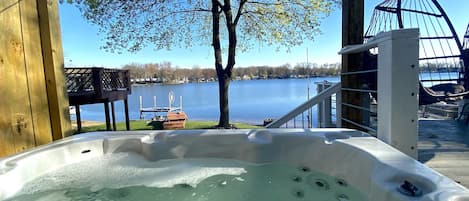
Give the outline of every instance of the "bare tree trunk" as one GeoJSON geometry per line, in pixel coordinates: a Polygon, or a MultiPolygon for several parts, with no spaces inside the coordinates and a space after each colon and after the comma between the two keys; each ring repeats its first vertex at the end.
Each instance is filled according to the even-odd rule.
{"type": "Polygon", "coordinates": [[[229,76],[225,76],[225,70],[223,69],[222,58],[222,54],[220,38],[220,12],[221,6],[218,0],[212,0],[212,16],[213,20],[212,29],[212,43],[214,51],[215,62],[215,66],[217,74],[219,85],[219,95],[220,117],[218,127],[229,128],[229,119],[228,98],[228,94],[229,76]]]}
{"type": "Polygon", "coordinates": [[[218,127],[229,128],[230,128],[229,119],[229,103],[228,99],[229,93],[229,86],[231,78],[224,72],[221,73],[223,74],[217,74],[218,76],[219,90],[219,106],[220,114],[218,127]]]}
{"type": "Polygon", "coordinates": [[[231,7],[231,0],[225,0],[223,5],[217,0],[212,0],[213,33],[212,37],[213,41],[213,45],[215,57],[215,66],[216,68],[219,86],[219,102],[220,116],[219,120],[218,127],[230,128],[229,119],[229,105],[228,101],[229,91],[229,86],[231,79],[232,75],[232,71],[235,65],[235,61],[237,41],[236,26],[238,22],[242,12],[242,8],[247,1],[248,0],[241,0],[238,12],[234,18],[231,7]],[[223,12],[225,17],[227,31],[228,31],[229,40],[228,49],[228,55],[227,64],[225,69],[223,69],[221,51],[219,24],[220,24],[220,13],[218,12],[223,12]]]}

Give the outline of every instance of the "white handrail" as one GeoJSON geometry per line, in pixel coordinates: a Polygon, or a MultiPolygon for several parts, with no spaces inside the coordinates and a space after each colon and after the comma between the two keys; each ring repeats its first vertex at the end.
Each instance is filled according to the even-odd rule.
{"type": "Polygon", "coordinates": [[[334,94],[339,93],[341,89],[341,83],[339,82],[326,89],[319,93],[314,97],[302,104],[285,115],[274,121],[266,126],[268,128],[278,128],[300,114],[304,112],[310,108],[322,102],[326,99],[330,97],[334,94]]]}

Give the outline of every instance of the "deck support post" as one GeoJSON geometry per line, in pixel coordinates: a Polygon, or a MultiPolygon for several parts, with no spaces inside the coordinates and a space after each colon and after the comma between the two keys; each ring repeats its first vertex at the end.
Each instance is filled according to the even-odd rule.
{"type": "Polygon", "coordinates": [[[129,113],[128,104],[128,100],[126,97],[124,100],[125,119],[126,126],[126,130],[130,130],[130,122],[129,113]]]}
{"type": "Polygon", "coordinates": [[[81,116],[80,109],[80,105],[75,105],[76,117],[77,127],[77,131],[81,131],[82,127],[81,116]]]}
{"type": "Polygon", "coordinates": [[[112,127],[113,131],[116,131],[117,130],[116,123],[115,112],[115,108],[114,101],[109,102],[111,103],[111,109],[112,123],[112,127]]]}
{"type": "Polygon", "coordinates": [[[105,115],[106,123],[106,130],[109,131],[111,130],[110,116],[109,111],[109,106],[108,102],[104,102],[105,115]]]}

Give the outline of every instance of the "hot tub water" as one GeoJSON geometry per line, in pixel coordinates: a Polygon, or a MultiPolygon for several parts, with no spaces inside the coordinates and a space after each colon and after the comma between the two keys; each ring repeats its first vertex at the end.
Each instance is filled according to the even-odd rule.
{"type": "Polygon", "coordinates": [[[175,201],[272,201],[307,200],[330,201],[367,201],[364,195],[355,189],[343,179],[333,177],[314,171],[309,167],[304,166],[296,167],[289,165],[278,163],[255,164],[234,160],[206,158],[198,159],[175,159],[155,161],[149,161],[140,155],[132,153],[119,153],[115,154],[109,154],[58,168],[47,173],[27,183],[17,195],[7,200],[24,201],[73,201],[77,200],[84,201],[92,200],[109,201],[131,200],[142,201],[150,200],[175,201]]]}

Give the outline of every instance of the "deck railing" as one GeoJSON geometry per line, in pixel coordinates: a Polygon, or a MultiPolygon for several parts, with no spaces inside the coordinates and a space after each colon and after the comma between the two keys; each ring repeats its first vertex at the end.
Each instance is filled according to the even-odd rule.
{"type": "Polygon", "coordinates": [[[73,96],[94,95],[100,96],[107,92],[116,91],[129,91],[129,93],[131,89],[130,76],[128,70],[111,69],[101,68],[65,68],[66,81],[67,85],[67,91],[69,96],[73,96]]]}
{"type": "Polygon", "coordinates": [[[332,102],[340,103],[340,92],[341,86],[340,82],[330,85],[331,83],[323,85],[319,84],[318,94],[314,97],[302,104],[285,115],[279,118],[266,126],[268,128],[279,128],[283,126],[287,128],[291,127],[296,128],[311,128],[313,124],[312,119],[312,113],[311,111],[314,106],[318,106],[318,118],[320,127],[334,127],[337,125],[332,125],[332,121],[333,115],[332,109],[336,109],[335,116],[340,116],[340,107],[332,107],[332,102]]]}
{"type": "MultiPolygon", "coordinates": [[[[340,83],[331,86],[320,92],[314,97],[275,121],[266,126],[269,128],[278,128],[284,125],[288,127],[289,122],[296,124],[296,120],[299,116],[303,117],[305,112],[310,110],[314,105],[319,105],[319,113],[318,118],[320,122],[319,126],[326,127],[332,116],[330,104],[331,97],[336,93],[336,121],[339,128],[341,121],[346,122],[374,134],[380,139],[412,157],[417,157],[417,131],[418,119],[417,115],[418,107],[418,66],[419,44],[418,38],[419,34],[418,29],[403,29],[382,33],[362,44],[344,47],[339,53],[342,54],[358,54],[369,53],[370,49],[377,48],[377,69],[348,72],[342,72],[342,74],[347,76],[361,74],[376,73],[377,86],[377,90],[373,90],[365,84],[359,85],[355,88],[349,88],[341,87],[340,83]],[[371,98],[371,93],[373,93],[377,103],[373,101],[363,101],[363,105],[357,105],[341,101],[342,95],[348,95],[344,92],[362,93],[371,98]],[[363,117],[361,123],[344,117],[341,112],[341,108],[352,109],[359,114],[368,114],[363,117]]],[[[361,80],[349,78],[349,81],[359,82],[361,80]]],[[[311,112],[306,116],[311,120],[311,112]]]]}
{"type": "Polygon", "coordinates": [[[107,130],[111,130],[111,124],[109,104],[111,104],[111,114],[113,125],[113,130],[116,130],[116,120],[115,115],[114,102],[121,100],[124,102],[124,107],[127,131],[130,129],[130,123],[127,98],[131,91],[130,72],[127,70],[100,68],[93,67],[95,68],[64,68],[67,87],[67,91],[69,98],[69,104],[75,106],[77,125],[78,130],[81,130],[81,124],[80,105],[102,103],[104,104],[105,117],[107,130]]]}
{"type": "MultiPolygon", "coordinates": [[[[363,53],[367,54],[372,48],[377,48],[377,91],[367,90],[364,86],[357,88],[342,88],[342,91],[352,91],[365,94],[376,93],[377,111],[377,123],[376,136],[380,139],[412,157],[417,158],[418,118],[418,108],[419,78],[418,80],[419,33],[419,29],[399,29],[381,33],[372,38],[363,44],[344,47],[339,53],[342,54],[358,54],[363,53]]],[[[343,107],[351,107],[358,110],[374,112],[370,101],[368,105],[346,105],[342,102],[343,107]]],[[[361,122],[355,122],[349,119],[342,118],[342,120],[364,128],[369,128],[371,122],[364,126],[361,122]]]]}

